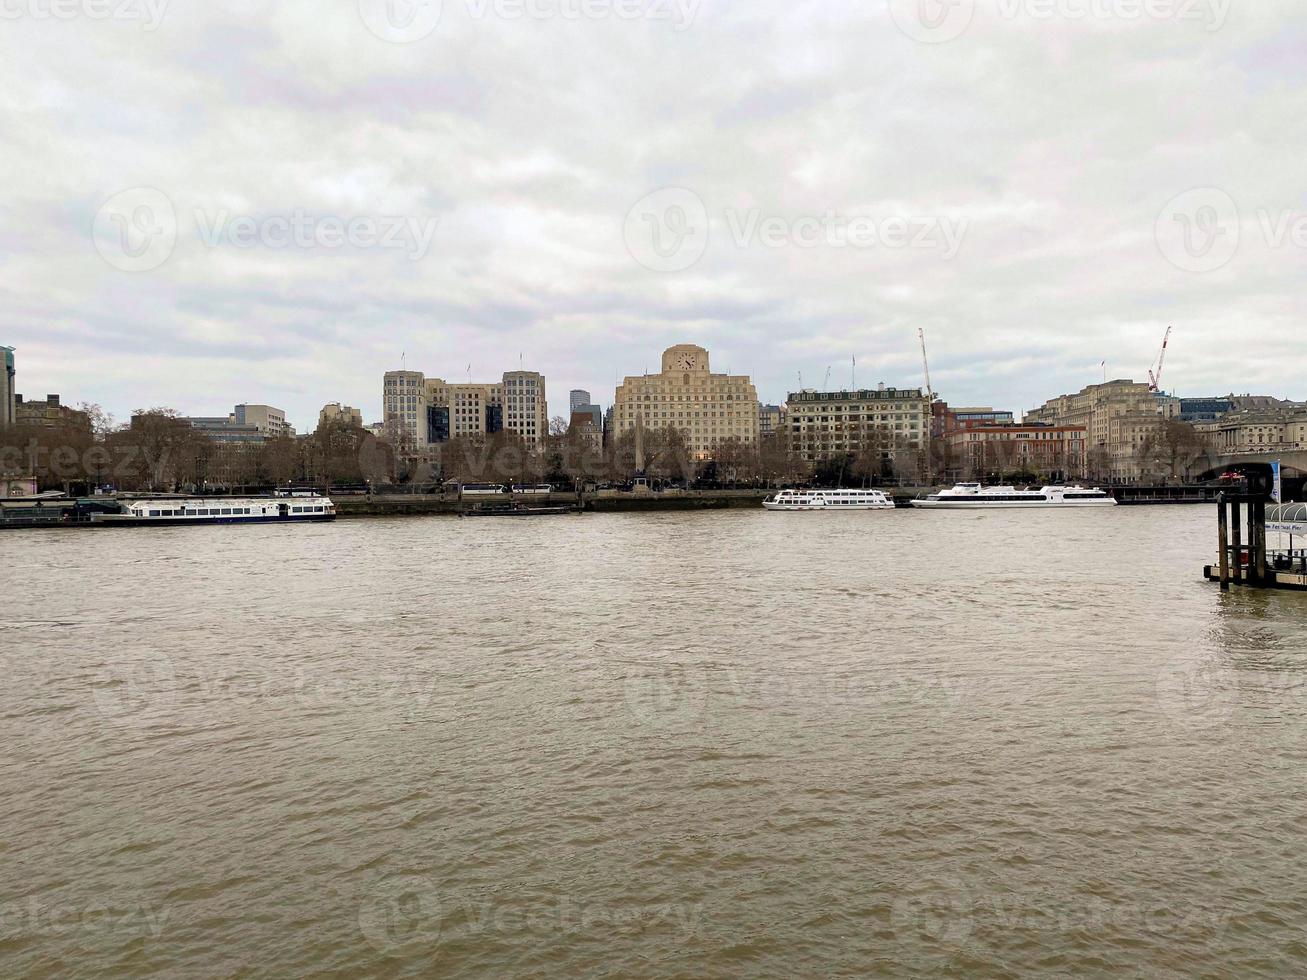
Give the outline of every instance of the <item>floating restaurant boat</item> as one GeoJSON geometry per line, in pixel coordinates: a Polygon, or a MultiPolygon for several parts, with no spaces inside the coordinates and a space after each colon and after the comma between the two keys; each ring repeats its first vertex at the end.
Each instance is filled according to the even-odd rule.
{"type": "Polygon", "coordinates": [[[1118,502],[1101,489],[1076,486],[1047,486],[1039,489],[1019,490],[1011,486],[984,487],[979,483],[958,483],[953,488],[910,501],[913,507],[947,509],[1029,508],[1038,507],[1098,507],[1115,506],[1118,502]]]}
{"type": "Polygon", "coordinates": [[[335,507],[330,498],[314,495],[283,497],[243,497],[149,498],[124,501],[121,512],[92,514],[89,522],[94,525],[111,527],[222,524],[287,523],[332,521],[337,517],[335,507]]]}
{"type": "Polygon", "coordinates": [[[788,511],[822,510],[827,511],[872,510],[892,510],[895,506],[892,500],[881,491],[861,489],[805,490],[782,490],[762,502],[767,510],[788,511]]]}

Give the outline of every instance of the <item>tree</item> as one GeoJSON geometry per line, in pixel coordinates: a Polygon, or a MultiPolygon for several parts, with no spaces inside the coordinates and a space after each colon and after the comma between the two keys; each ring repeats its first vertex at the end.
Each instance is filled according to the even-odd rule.
{"type": "Polygon", "coordinates": [[[758,451],[756,447],[737,436],[731,436],[720,440],[713,445],[712,456],[716,479],[720,483],[733,483],[756,480],[759,470],[758,451]]]}
{"type": "Polygon", "coordinates": [[[1187,482],[1193,473],[1206,458],[1204,441],[1199,437],[1192,423],[1176,420],[1163,420],[1158,428],[1144,437],[1136,451],[1136,462],[1142,477],[1146,479],[1181,479],[1187,482]]]}
{"type": "Polygon", "coordinates": [[[695,465],[691,457],[685,433],[678,427],[669,425],[660,429],[650,430],[646,435],[645,444],[646,452],[650,454],[645,468],[647,473],[655,477],[665,479],[681,478],[690,483],[695,477],[695,465]]]}
{"type": "Polygon", "coordinates": [[[121,488],[157,491],[175,490],[183,483],[193,483],[204,479],[203,472],[207,467],[212,441],[194,428],[173,409],[157,407],[134,411],[130,425],[113,433],[106,438],[106,444],[115,458],[115,481],[121,488]]]}
{"type": "Polygon", "coordinates": [[[759,447],[759,467],[761,475],[771,484],[795,484],[804,482],[811,476],[811,467],[792,447],[790,433],[783,430],[776,430],[763,437],[759,447]]]}

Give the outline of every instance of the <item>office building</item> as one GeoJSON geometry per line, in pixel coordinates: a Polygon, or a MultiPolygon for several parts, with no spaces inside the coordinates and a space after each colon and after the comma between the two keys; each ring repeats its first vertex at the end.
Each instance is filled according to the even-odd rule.
{"type": "Polygon", "coordinates": [[[518,433],[529,446],[538,446],[548,433],[548,411],[545,377],[537,372],[511,371],[504,374],[500,382],[484,384],[451,384],[439,378],[426,378],[421,372],[386,372],[383,389],[384,423],[388,433],[418,449],[445,442],[457,437],[506,431],[518,433]]]}
{"type": "Polygon", "coordinates": [[[232,413],[224,417],[192,417],[183,419],[195,429],[217,442],[228,443],[255,443],[285,436],[294,437],[295,429],[287,423],[284,411],[267,405],[240,404],[235,407],[232,413]]]}

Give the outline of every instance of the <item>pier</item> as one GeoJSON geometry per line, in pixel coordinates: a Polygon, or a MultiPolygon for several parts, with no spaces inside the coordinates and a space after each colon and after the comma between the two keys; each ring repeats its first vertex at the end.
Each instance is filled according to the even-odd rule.
{"type": "Polygon", "coordinates": [[[1294,548],[1294,536],[1307,539],[1307,503],[1274,503],[1267,494],[1222,493],[1217,500],[1218,522],[1218,564],[1204,566],[1204,578],[1220,583],[1221,591],[1228,591],[1232,585],[1259,588],[1307,590],[1307,547],[1294,548]],[[1268,548],[1267,532],[1288,538],[1287,547],[1268,548]]]}

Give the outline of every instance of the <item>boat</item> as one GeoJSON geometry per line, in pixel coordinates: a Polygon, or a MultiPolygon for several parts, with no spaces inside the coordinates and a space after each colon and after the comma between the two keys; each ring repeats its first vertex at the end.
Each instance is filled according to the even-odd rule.
{"type": "Polygon", "coordinates": [[[1012,486],[998,486],[986,487],[979,483],[958,483],[953,488],[911,500],[911,506],[920,508],[951,509],[1031,508],[1038,507],[1098,507],[1115,506],[1118,502],[1101,489],[1076,486],[1047,486],[1037,489],[1019,490],[1012,486]]]}
{"type": "Polygon", "coordinates": [[[578,512],[573,505],[548,505],[517,503],[510,504],[490,503],[480,503],[462,512],[460,516],[477,517],[519,517],[564,515],[578,512]]]}
{"type": "Polygon", "coordinates": [[[142,498],[123,501],[119,513],[95,513],[90,516],[90,524],[106,527],[319,522],[335,520],[336,516],[335,504],[326,496],[296,494],[292,496],[254,497],[142,498]]]}
{"type": "Polygon", "coordinates": [[[763,505],[767,510],[788,511],[825,510],[830,511],[871,510],[892,510],[895,506],[892,500],[880,490],[854,489],[804,490],[785,489],[780,491],[763,501],[763,505]]]}

